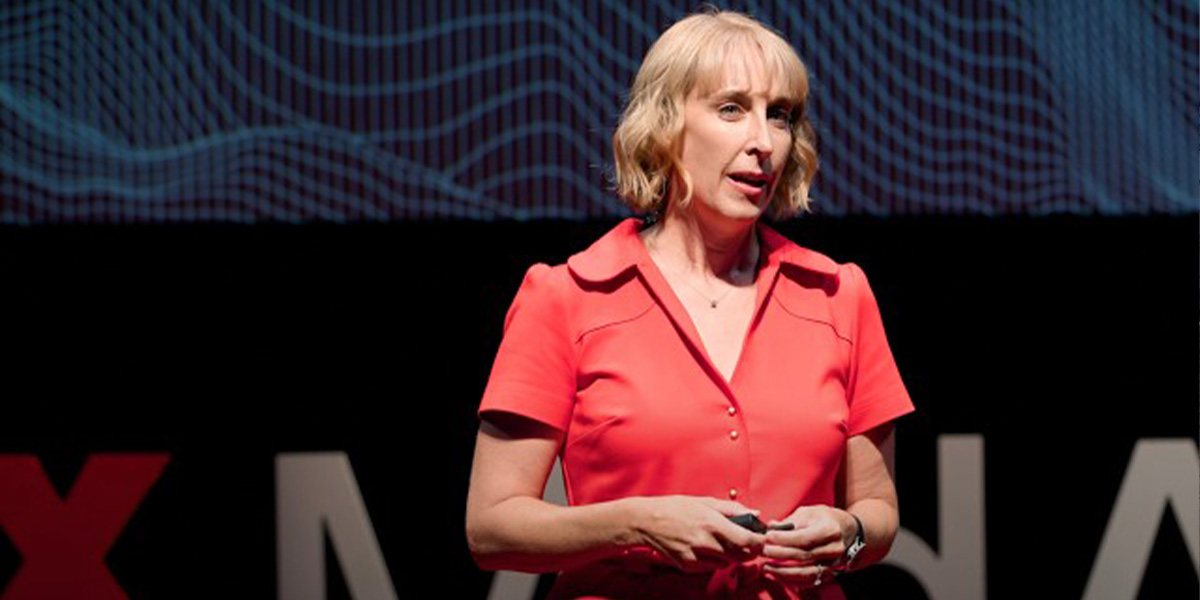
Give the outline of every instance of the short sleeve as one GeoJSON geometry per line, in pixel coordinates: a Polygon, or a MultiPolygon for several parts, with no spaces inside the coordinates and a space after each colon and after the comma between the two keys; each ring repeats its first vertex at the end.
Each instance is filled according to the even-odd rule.
{"type": "Polygon", "coordinates": [[[479,410],[479,417],[484,418],[489,412],[508,412],[529,418],[565,431],[571,418],[576,387],[576,360],[563,295],[566,283],[562,278],[566,271],[537,263],[529,269],[506,316],[503,338],[492,368],[479,410]]]}
{"type": "Polygon", "coordinates": [[[877,303],[864,272],[854,263],[845,264],[843,273],[848,275],[851,297],[855,303],[850,380],[848,397],[849,412],[848,435],[860,435],[876,427],[913,411],[914,406],[902,381],[887,340],[877,303]]]}

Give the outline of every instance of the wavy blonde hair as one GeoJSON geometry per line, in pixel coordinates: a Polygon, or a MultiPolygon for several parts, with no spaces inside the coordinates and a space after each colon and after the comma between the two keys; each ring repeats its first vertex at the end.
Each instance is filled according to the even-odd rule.
{"type": "Polygon", "coordinates": [[[666,30],[649,50],[636,76],[628,102],[613,136],[616,193],[632,208],[639,211],[662,211],[673,194],[678,196],[680,205],[687,205],[692,195],[692,182],[680,160],[685,98],[695,89],[705,92],[720,84],[727,54],[750,48],[760,53],[777,87],[782,82],[786,99],[795,106],[791,128],[793,144],[768,210],[772,218],[784,218],[809,210],[809,189],[818,167],[815,135],[807,116],[808,76],[805,67],[792,47],[778,34],[745,14],[709,10],[685,17],[666,30]],[[677,185],[683,194],[672,193],[677,185]]]}

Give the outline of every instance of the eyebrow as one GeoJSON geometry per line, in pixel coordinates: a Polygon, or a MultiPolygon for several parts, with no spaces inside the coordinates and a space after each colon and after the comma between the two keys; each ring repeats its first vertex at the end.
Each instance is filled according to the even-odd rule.
{"type": "MultiPolygon", "coordinates": [[[[750,95],[747,89],[741,88],[726,88],[712,93],[711,97],[718,99],[725,99],[737,101],[745,103],[750,99],[750,95]]],[[[777,96],[768,100],[768,105],[772,106],[781,105],[785,105],[789,107],[794,107],[799,104],[795,99],[787,96],[777,96]]]]}

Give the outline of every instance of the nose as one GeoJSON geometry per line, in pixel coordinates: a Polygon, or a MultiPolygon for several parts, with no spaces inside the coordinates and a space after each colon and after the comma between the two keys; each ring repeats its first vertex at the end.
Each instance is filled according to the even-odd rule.
{"type": "Polygon", "coordinates": [[[753,118],[749,119],[750,123],[750,130],[748,133],[749,138],[747,151],[751,154],[757,155],[760,160],[764,160],[769,159],[772,153],[772,143],[767,116],[764,112],[763,114],[755,114],[753,118]]]}

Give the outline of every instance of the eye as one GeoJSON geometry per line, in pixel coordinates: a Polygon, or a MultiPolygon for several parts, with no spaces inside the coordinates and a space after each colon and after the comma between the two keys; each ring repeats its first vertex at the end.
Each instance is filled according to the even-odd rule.
{"type": "Polygon", "coordinates": [[[730,117],[738,115],[742,112],[742,107],[734,103],[727,103],[718,107],[718,113],[724,117],[730,117]]]}
{"type": "Polygon", "coordinates": [[[768,111],[768,118],[775,123],[790,127],[794,120],[794,115],[792,109],[787,106],[773,106],[768,111]]]}

